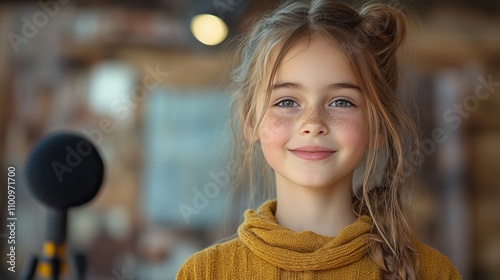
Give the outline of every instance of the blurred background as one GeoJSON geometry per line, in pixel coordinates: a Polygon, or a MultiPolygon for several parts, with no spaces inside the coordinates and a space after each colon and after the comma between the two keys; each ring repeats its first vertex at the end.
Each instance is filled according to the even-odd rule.
{"type": "MultiPolygon", "coordinates": [[[[94,142],[106,165],[104,183],[97,197],[90,203],[69,211],[68,237],[71,247],[86,254],[88,261],[87,279],[174,279],[178,269],[188,256],[233,233],[240,222],[245,203],[230,209],[224,207],[229,188],[223,180],[230,171],[226,141],[229,136],[227,128],[229,92],[227,82],[228,50],[232,47],[229,40],[248,29],[248,21],[275,7],[280,1],[248,0],[100,0],[51,0],[47,1],[0,1],[0,154],[1,178],[5,183],[9,166],[16,166],[16,273],[8,271],[7,193],[5,184],[1,191],[0,279],[16,279],[31,254],[40,254],[44,238],[46,209],[31,197],[26,188],[23,167],[31,146],[49,132],[64,129],[82,133],[94,142]]],[[[407,162],[423,167],[426,186],[411,217],[422,240],[448,256],[466,279],[500,279],[500,101],[500,2],[493,0],[429,1],[390,1],[409,7],[420,18],[421,26],[411,34],[412,59],[407,68],[416,90],[420,110],[419,125],[424,133],[424,146],[407,162]]]]}

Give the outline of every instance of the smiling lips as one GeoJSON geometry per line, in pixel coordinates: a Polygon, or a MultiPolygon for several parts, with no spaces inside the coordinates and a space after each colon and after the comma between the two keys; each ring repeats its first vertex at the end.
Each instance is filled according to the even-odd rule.
{"type": "Polygon", "coordinates": [[[326,158],[330,156],[336,152],[336,151],[319,146],[303,146],[305,147],[301,147],[294,149],[290,149],[289,151],[298,157],[307,160],[321,160],[326,158]]]}

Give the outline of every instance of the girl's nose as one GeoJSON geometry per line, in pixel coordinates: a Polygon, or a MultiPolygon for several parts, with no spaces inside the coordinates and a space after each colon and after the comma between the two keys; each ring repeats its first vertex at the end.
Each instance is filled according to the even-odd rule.
{"type": "Polygon", "coordinates": [[[301,135],[306,135],[319,136],[328,134],[328,128],[325,123],[323,113],[319,110],[312,110],[309,112],[304,112],[304,119],[301,126],[300,131],[301,135]]]}

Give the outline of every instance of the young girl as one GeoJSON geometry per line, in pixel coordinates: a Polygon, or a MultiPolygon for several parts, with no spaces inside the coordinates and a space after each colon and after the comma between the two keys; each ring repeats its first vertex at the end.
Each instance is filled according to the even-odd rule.
{"type": "Polygon", "coordinates": [[[275,187],[276,198],[270,198],[256,210],[246,210],[236,238],[210,247],[190,257],[178,271],[178,279],[460,279],[460,275],[449,259],[418,241],[403,215],[401,196],[409,182],[404,164],[417,136],[415,126],[408,116],[397,93],[398,79],[396,52],[404,40],[407,29],[407,19],[399,9],[383,4],[370,4],[358,12],[346,4],[325,0],[309,3],[287,3],[257,23],[246,38],[241,63],[234,76],[236,87],[233,102],[237,154],[242,158],[236,171],[252,185],[256,176],[267,177],[266,168],[270,168],[275,182],[262,187],[275,187]],[[261,171],[254,168],[263,157],[267,165],[261,171]],[[358,171],[362,178],[355,178],[358,171]]]}

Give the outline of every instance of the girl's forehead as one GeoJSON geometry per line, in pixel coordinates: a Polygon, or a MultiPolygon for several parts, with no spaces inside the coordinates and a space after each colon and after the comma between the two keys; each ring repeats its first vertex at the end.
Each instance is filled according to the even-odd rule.
{"type": "MultiPolygon", "coordinates": [[[[351,64],[337,40],[321,33],[315,33],[310,35],[306,35],[299,38],[291,45],[287,49],[284,54],[276,69],[276,73],[272,73],[274,67],[277,61],[278,55],[284,47],[278,44],[278,46],[269,51],[267,58],[266,67],[261,68],[263,78],[260,82],[259,89],[257,92],[265,93],[269,83],[273,84],[279,74],[283,73],[283,68],[289,65],[289,61],[313,47],[314,48],[313,52],[322,52],[318,55],[331,56],[335,56],[341,64],[351,72],[351,64]],[[273,81],[269,80],[274,76],[273,81]]],[[[304,63],[309,62],[305,58],[304,63]]]]}
{"type": "Polygon", "coordinates": [[[324,56],[325,58],[330,57],[333,55],[344,63],[348,63],[348,59],[341,49],[339,44],[333,39],[319,35],[309,37],[303,37],[293,44],[290,48],[286,53],[282,61],[281,60],[280,66],[286,63],[290,60],[299,55],[309,50],[314,49],[308,53],[310,54],[324,56]]]}
{"type": "Polygon", "coordinates": [[[342,51],[336,45],[321,37],[317,37],[310,40],[302,40],[293,45],[285,55],[278,68],[273,82],[284,80],[292,80],[315,84],[322,83],[330,83],[335,81],[340,82],[355,82],[352,67],[342,51]]]}
{"type": "Polygon", "coordinates": [[[316,32],[314,33],[309,35],[305,35],[301,37],[292,44],[291,48],[300,49],[304,49],[313,44],[314,43],[320,43],[327,46],[332,49],[340,50],[340,45],[337,39],[332,36],[331,34],[327,34],[323,32],[316,32]]]}

